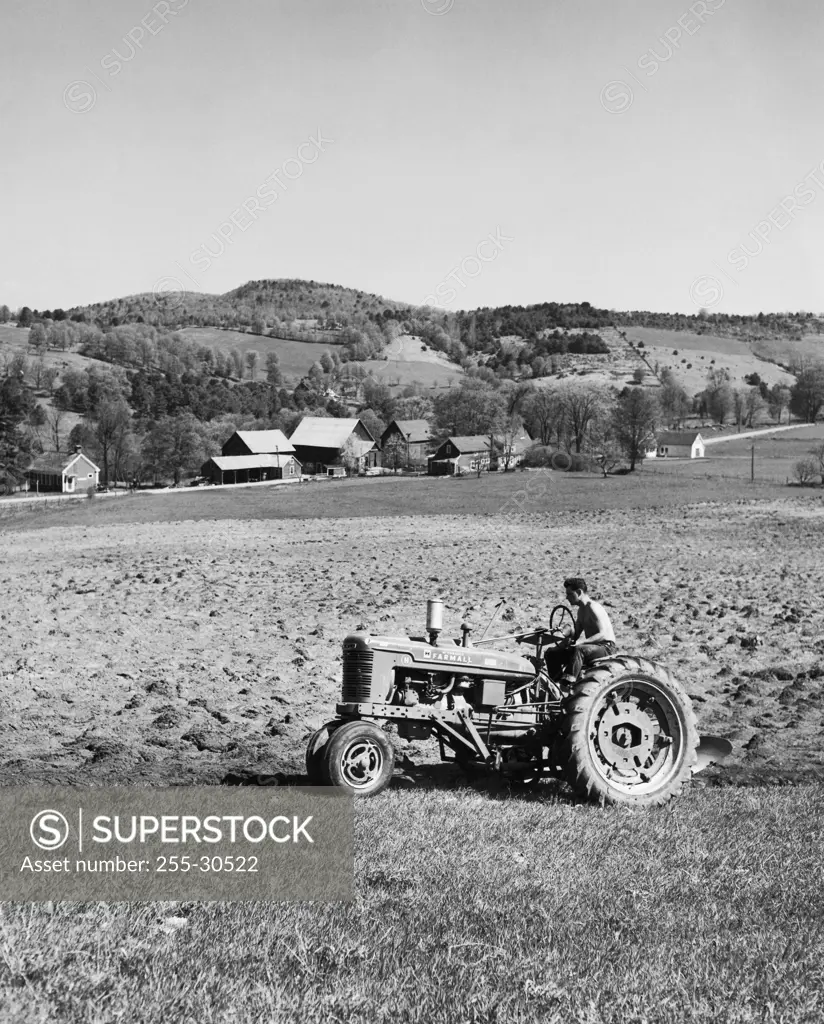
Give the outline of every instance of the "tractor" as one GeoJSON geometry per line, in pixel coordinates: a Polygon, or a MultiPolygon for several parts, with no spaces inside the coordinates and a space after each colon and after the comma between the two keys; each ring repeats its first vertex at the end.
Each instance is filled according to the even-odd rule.
{"type": "Polygon", "coordinates": [[[544,656],[547,650],[568,643],[575,623],[570,607],[559,605],[552,610],[547,627],[491,638],[470,642],[471,628],[463,623],[461,638],[439,643],[443,620],[443,603],[432,599],[427,606],[427,637],[384,637],[356,631],[343,641],[343,681],[335,717],[312,735],[306,753],[306,771],[312,784],[340,787],[360,796],[373,796],[388,786],[394,772],[395,748],[387,731],[393,726],[404,740],[437,739],[442,761],[455,762],[468,776],[494,770],[516,784],[531,786],[548,777],[564,778],[578,796],[605,804],[660,805],[677,795],[693,771],[724,758],[732,748],[726,740],[709,737],[700,747],[695,716],[688,694],[666,668],[640,656],[620,654],[587,665],[574,685],[551,677],[544,656]],[[489,645],[511,640],[534,648],[527,656],[505,652],[489,645]]]}

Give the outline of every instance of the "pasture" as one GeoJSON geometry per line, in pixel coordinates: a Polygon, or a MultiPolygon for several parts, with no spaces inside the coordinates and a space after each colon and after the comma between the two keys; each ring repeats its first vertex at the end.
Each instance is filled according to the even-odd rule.
{"type": "Polygon", "coordinates": [[[287,377],[296,381],[307,374],[314,362],[318,361],[323,354],[335,348],[331,342],[322,344],[267,337],[242,332],[212,328],[198,328],[190,327],[177,332],[183,337],[199,345],[221,350],[227,353],[236,348],[244,357],[249,350],[257,351],[260,356],[255,379],[266,380],[265,364],[266,356],[271,352],[277,353],[282,373],[287,377]]]}
{"type": "Polygon", "coordinates": [[[644,327],[627,327],[627,340],[644,343],[643,353],[650,364],[659,363],[661,367],[671,367],[680,383],[693,395],[705,388],[708,369],[727,369],[734,387],[743,386],[745,376],[755,372],[770,386],[779,383],[791,386],[796,378],[759,355],[763,350],[739,339],[644,327]]]}
{"type": "Polygon", "coordinates": [[[2,910],[0,993],[6,1022],[59,1021],[68,1024],[122,1020],[143,1024],[178,1022],[306,1022],[310,1024],[468,1024],[541,1022],[545,1024],[748,1024],[755,1021],[812,1022],[824,1017],[824,881],[820,851],[824,836],[824,791],[815,786],[790,790],[697,790],[667,810],[631,813],[572,804],[554,792],[539,796],[439,786],[400,788],[357,809],[356,899],[350,904],[101,904],[6,905],[2,910]]]}
{"type": "Polygon", "coordinates": [[[737,438],[734,433],[707,447],[705,459],[656,459],[646,460],[641,470],[646,474],[666,474],[671,478],[699,480],[722,479],[733,481],[749,482],[753,468],[752,448],[754,444],[754,474],[756,483],[769,483],[780,484],[794,481],[794,466],[797,461],[809,456],[811,449],[824,443],[824,423],[755,438],[737,438]]]}

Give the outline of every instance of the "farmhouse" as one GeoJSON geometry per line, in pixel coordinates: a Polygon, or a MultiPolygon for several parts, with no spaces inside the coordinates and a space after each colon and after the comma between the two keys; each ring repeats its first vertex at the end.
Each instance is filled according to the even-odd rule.
{"type": "Polygon", "coordinates": [[[41,492],[50,492],[73,493],[94,491],[98,485],[100,469],[77,446],[70,455],[57,452],[45,453],[35,458],[26,471],[29,489],[41,492]]]}
{"type": "Polygon", "coordinates": [[[223,445],[220,456],[214,456],[202,465],[200,474],[216,484],[248,483],[281,480],[297,482],[301,477],[301,467],[291,443],[281,431],[276,430],[235,431],[223,445]]]}
{"type": "Polygon", "coordinates": [[[380,453],[374,438],[361,420],[356,418],[347,419],[304,416],[293,432],[290,439],[297,458],[302,464],[304,473],[329,476],[342,475],[341,471],[364,472],[380,465],[380,453]]]}
{"type": "Polygon", "coordinates": [[[695,431],[666,431],[658,435],[656,453],[657,457],[703,458],[705,454],[705,445],[700,433],[695,431]]]}
{"type": "Polygon", "coordinates": [[[439,446],[430,458],[428,471],[430,475],[456,475],[490,468],[491,438],[487,435],[449,437],[439,446]]]}
{"type": "Polygon", "coordinates": [[[492,471],[503,471],[514,468],[522,462],[524,454],[533,442],[523,427],[503,436],[478,435],[470,436],[451,436],[438,447],[430,457],[428,471],[430,475],[459,475],[483,470],[492,471]]]}
{"type": "Polygon", "coordinates": [[[380,441],[383,465],[424,465],[433,445],[432,433],[428,421],[421,419],[416,420],[393,420],[382,434],[380,441]]]}

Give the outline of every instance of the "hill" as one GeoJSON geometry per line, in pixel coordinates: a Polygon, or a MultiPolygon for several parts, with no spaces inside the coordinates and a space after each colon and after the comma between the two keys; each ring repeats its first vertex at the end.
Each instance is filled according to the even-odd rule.
{"type": "Polygon", "coordinates": [[[182,291],[161,291],[134,295],[70,309],[66,313],[72,317],[81,317],[103,328],[128,323],[143,322],[159,327],[174,329],[190,326],[215,326],[236,329],[281,326],[300,332],[311,333],[328,325],[341,327],[396,315],[410,315],[409,306],[377,295],[337,285],[289,279],[251,281],[224,294],[216,294],[182,291]]]}

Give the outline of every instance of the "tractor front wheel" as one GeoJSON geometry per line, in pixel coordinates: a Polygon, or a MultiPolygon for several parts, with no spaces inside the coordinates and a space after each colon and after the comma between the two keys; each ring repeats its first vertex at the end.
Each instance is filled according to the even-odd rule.
{"type": "Polygon", "coordinates": [[[696,722],[690,699],[679,684],[662,666],[640,658],[619,656],[586,669],[564,704],[564,718],[561,725],[560,753],[566,779],[577,794],[604,804],[657,805],[665,803],[680,791],[696,760],[698,737],[696,722]]]}
{"type": "Polygon", "coordinates": [[[323,756],[325,747],[328,743],[334,729],[340,726],[341,720],[332,720],[313,733],[309,741],[306,752],[306,771],[310,783],[314,785],[325,785],[323,774],[323,756]]]}
{"type": "Polygon", "coordinates": [[[322,775],[326,784],[346,789],[355,795],[364,796],[373,796],[382,791],[390,782],[394,770],[395,752],[390,740],[386,733],[373,723],[353,720],[337,728],[322,751],[322,775]]]}

